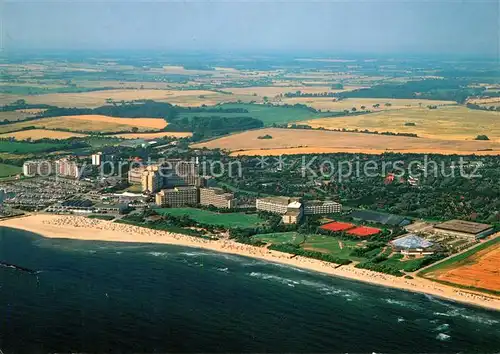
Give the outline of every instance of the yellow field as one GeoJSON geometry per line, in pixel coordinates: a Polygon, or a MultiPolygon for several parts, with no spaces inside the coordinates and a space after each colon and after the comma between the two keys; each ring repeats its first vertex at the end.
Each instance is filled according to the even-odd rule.
{"type": "Polygon", "coordinates": [[[298,103],[307,105],[316,109],[325,111],[327,110],[336,111],[351,110],[354,106],[358,111],[362,110],[361,106],[365,106],[365,110],[377,111],[414,108],[419,106],[425,107],[428,105],[451,105],[457,103],[450,101],[439,101],[410,99],[394,99],[356,98],[350,98],[339,101],[336,101],[332,98],[326,97],[296,97],[292,98],[283,98],[282,103],[294,104],[298,103]],[[376,108],[372,106],[379,103],[380,107],[376,108]],[[385,103],[390,103],[392,106],[385,106],[385,103]]]}
{"type": "MultiPolygon", "coordinates": [[[[111,99],[114,101],[127,101],[149,99],[164,102],[168,102],[176,105],[195,106],[199,106],[203,104],[212,105],[223,102],[235,101],[239,99],[245,99],[245,97],[240,98],[233,95],[227,95],[211,91],[203,90],[188,90],[122,89],[107,90],[77,93],[57,93],[38,95],[27,95],[23,96],[17,95],[3,95],[0,99],[0,104],[7,104],[19,99],[24,99],[31,104],[48,104],[63,107],[95,108],[106,104],[106,99],[111,99]]],[[[250,97],[246,100],[249,101],[250,97]]]]}
{"type": "Polygon", "coordinates": [[[142,139],[149,140],[161,138],[166,137],[172,137],[179,138],[188,137],[192,136],[192,133],[188,132],[158,132],[156,133],[133,133],[119,134],[113,135],[111,136],[126,139],[142,139]]]}
{"type": "Polygon", "coordinates": [[[191,148],[218,148],[233,152],[233,155],[271,155],[307,153],[312,154],[340,152],[364,153],[379,154],[385,152],[428,153],[455,154],[471,154],[500,155],[500,143],[484,141],[450,141],[434,139],[391,136],[357,133],[350,133],[327,131],[269,128],[268,129],[254,130],[228,136],[202,143],[192,145],[191,148]],[[271,135],[273,139],[258,139],[258,136],[271,135]]]}
{"type": "Polygon", "coordinates": [[[384,132],[382,131],[409,133],[415,133],[420,137],[453,140],[473,140],[477,135],[486,134],[493,141],[500,142],[500,134],[499,113],[479,110],[472,110],[462,106],[449,106],[431,110],[424,108],[413,108],[404,110],[380,112],[353,117],[331,118],[322,118],[302,122],[315,128],[322,127],[329,129],[345,128],[350,130],[354,129],[384,132]],[[405,123],[415,123],[415,126],[405,126],[405,123]]]}
{"type": "Polygon", "coordinates": [[[67,139],[73,137],[83,137],[87,135],[83,134],[68,132],[56,131],[41,129],[33,129],[31,130],[19,131],[10,133],[0,134],[0,139],[5,138],[13,138],[17,140],[26,140],[28,139],[37,140],[45,138],[56,139],[67,139]]]}
{"type": "Polygon", "coordinates": [[[471,99],[466,102],[480,105],[484,105],[498,103],[500,102],[500,97],[488,97],[490,98],[487,98],[471,99]]]}
{"type": "Polygon", "coordinates": [[[68,116],[48,118],[33,121],[21,122],[0,126],[0,133],[4,133],[18,130],[24,127],[33,126],[37,128],[44,128],[48,129],[65,128],[74,131],[89,131],[104,132],[131,131],[132,127],[137,127],[141,131],[165,128],[167,124],[163,119],[149,118],[120,118],[97,115],[81,115],[77,116],[68,116]]]}

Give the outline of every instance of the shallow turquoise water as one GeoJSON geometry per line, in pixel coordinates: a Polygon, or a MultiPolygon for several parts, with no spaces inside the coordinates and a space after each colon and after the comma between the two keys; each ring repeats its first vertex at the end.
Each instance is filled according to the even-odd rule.
{"type": "Polygon", "coordinates": [[[500,348],[500,313],[461,305],[426,296],[325,276],[315,273],[247,258],[194,249],[172,246],[47,239],[22,231],[0,228],[0,260],[36,270],[36,275],[0,266],[0,348],[4,353],[19,352],[152,352],[370,352],[498,352],[500,348]]]}

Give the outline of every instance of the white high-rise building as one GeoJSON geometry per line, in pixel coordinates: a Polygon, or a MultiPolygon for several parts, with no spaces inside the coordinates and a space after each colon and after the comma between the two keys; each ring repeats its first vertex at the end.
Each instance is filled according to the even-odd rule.
{"type": "Polygon", "coordinates": [[[98,153],[92,155],[92,165],[96,166],[100,166],[102,164],[104,156],[102,152],[98,152],[98,153]]]}

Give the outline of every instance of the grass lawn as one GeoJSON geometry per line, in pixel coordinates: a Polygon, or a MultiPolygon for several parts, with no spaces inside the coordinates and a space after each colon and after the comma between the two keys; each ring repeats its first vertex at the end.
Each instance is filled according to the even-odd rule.
{"type": "Polygon", "coordinates": [[[252,237],[263,242],[275,244],[282,244],[286,243],[293,244],[301,244],[304,240],[304,235],[300,234],[296,232],[283,232],[279,233],[259,234],[252,237]]]}
{"type": "Polygon", "coordinates": [[[0,177],[7,177],[18,174],[22,172],[22,168],[18,166],[16,166],[0,163],[0,177]]]}
{"type": "Polygon", "coordinates": [[[235,108],[243,108],[249,111],[246,113],[230,113],[208,112],[201,112],[197,113],[188,111],[180,113],[180,117],[188,117],[198,116],[202,117],[207,116],[242,117],[250,117],[261,120],[267,127],[275,123],[281,124],[291,122],[301,121],[301,120],[318,118],[327,116],[332,114],[320,113],[315,113],[303,107],[287,107],[257,104],[234,104],[233,103],[216,106],[224,109],[235,108]]]}
{"type": "Polygon", "coordinates": [[[316,251],[325,253],[329,253],[336,256],[340,258],[347,258],[355,260],[359,258],[350,256],[351,251],[360,243],[359,241],[343,240],[335,237],[316,234],[312,235],[306,235],[306,241],[301,247],[307,250],[316,251]]]}
{"type": "Polygon", "coordinates": [[[156,210],[159,214],[164,215],[182,216],[185,215],[194,220],[201,223],[216,225],[221,225],[224,227],[240,227],[244,228],[256,226],[265,222],[265,220],[259,218],[257,214],[233,213],[219,213],[201,209],[191,208],[161,208],[156,210]]]}
{"type": "Polygon", "coordinates": [[[421,264],[425,258],[419,258],[402,261],[403,255],[399,254],[395,254],[385,261],[380,263],[381,264],[385,264],[395,268],[399,270],[406,271],[412,271],[416,268],[420,268],[421,264]]]}

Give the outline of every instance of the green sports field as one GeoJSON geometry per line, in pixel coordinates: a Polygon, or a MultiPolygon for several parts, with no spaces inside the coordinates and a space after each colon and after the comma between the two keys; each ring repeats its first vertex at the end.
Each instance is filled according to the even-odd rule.
{"type": "Polygon", "coordinates": [[[230,228],[237,227],[245,228],[254,227],[264,223],[266,221],[260,218],[259,218],[257,214],[233,213],[218,213],[202,209],[190,208],[163,208],[155,210],[162,215],[166,215],[181,216],[186,215],[197,222],[214,225],[219,225],[230,228]]]}
{"type": "Polygon", "coordinates": [[[259,240],[263,242],[275,244],[291,244],[300,245],[305,250],[314,251],[331,254],[341,258],[347,258],[358,259],[355,257],[350,256],[351,251],[360,243],[359,241],[341,240],[335,237],[316,234],[309,234],[305,235],[294,232],[280,232],[282,233],[259,234],[252,237],[256,240],[259,240]]]}
{"type": "Polygon", "coordinates": [[[338,257],[343,258],[354,258],[350,256],[351,251],[360,243],[359,241],[343,240],[335,237],[323,235],[316,234],[314,235],[307,235],[306,241],[302,246],[305,250],[316,251],[325,253],[329,253],[338,257]]]}
{"type": "Polygon", "coordinates": [[[300,244],[305,240],[304,235],[300,234],[296,232],[283,232],[279,233],[259,234],[253,236],[253,239],[268,243],[277,244],[283,244],[287,243],[292,244],[300,244]]]}

